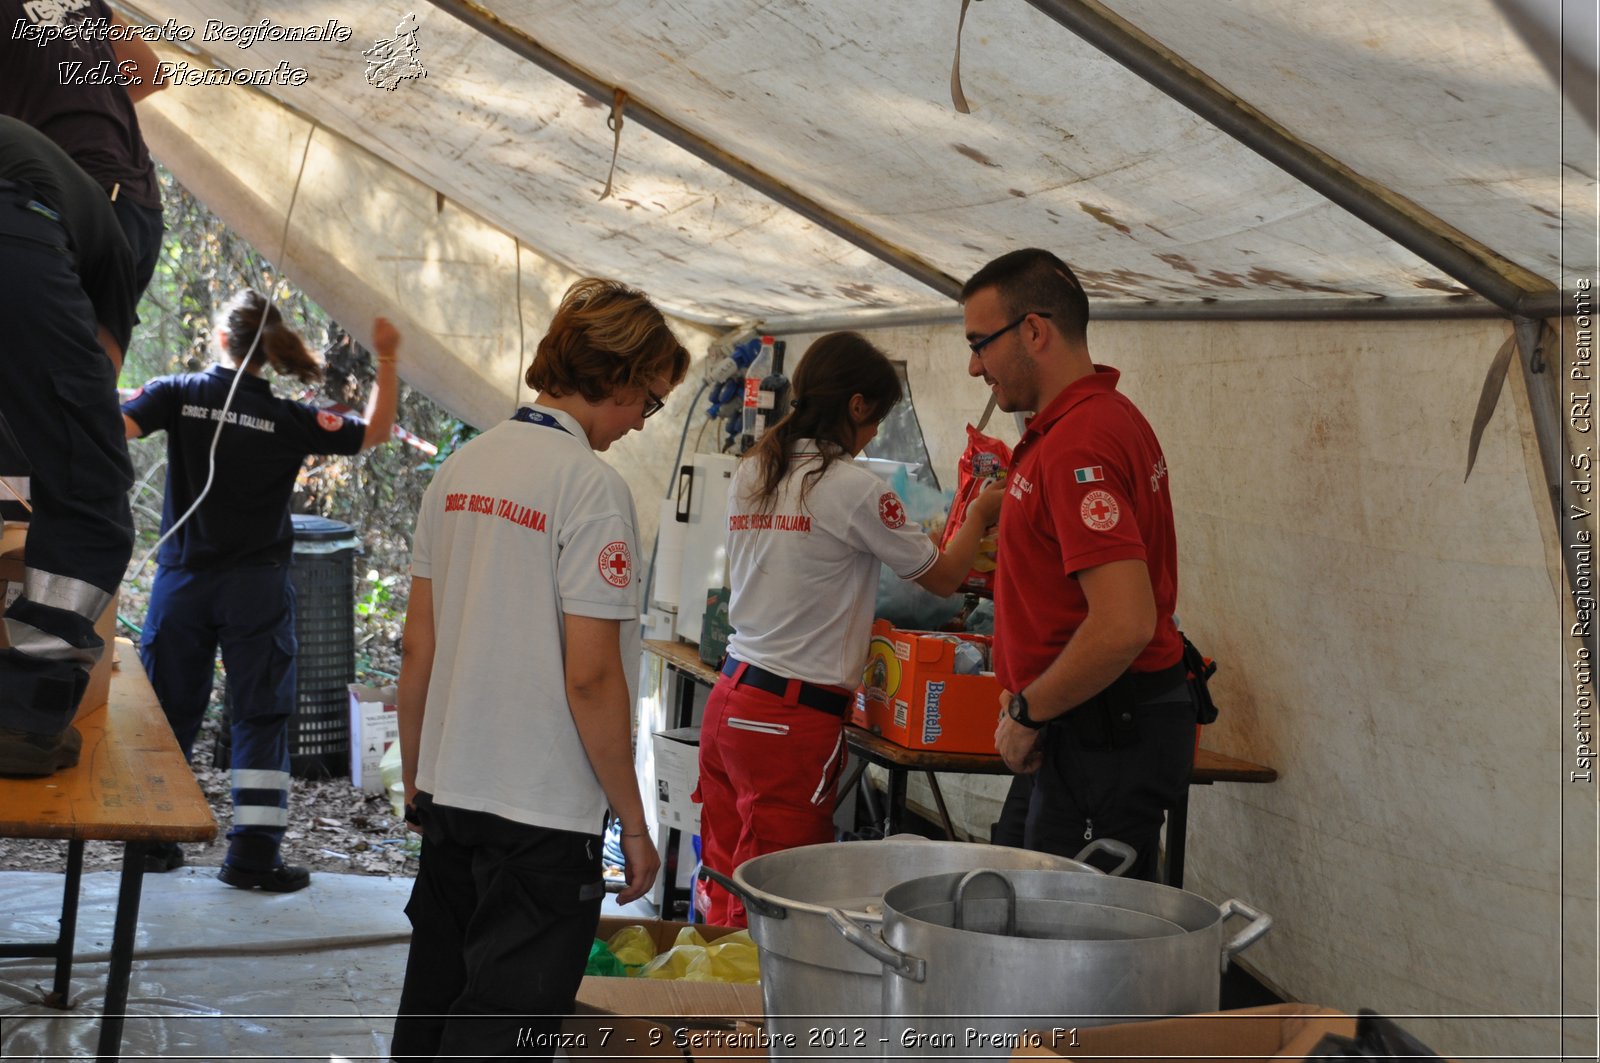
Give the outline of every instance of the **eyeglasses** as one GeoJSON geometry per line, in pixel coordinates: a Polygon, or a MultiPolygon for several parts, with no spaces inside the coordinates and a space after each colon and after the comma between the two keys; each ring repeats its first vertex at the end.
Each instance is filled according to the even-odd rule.
{"type": "Polygon", "coordinates": [[[646,388],[646,399],[642,412],[642,418],[648,419],[663,409],[665,405],[665,398],[657,396],[646,388]]]}
{"type": "Polygon", "coordinates": [[[968,345],[973,355],[981,357],[984,348],[1003,335],[1018,327],[1030,316],[1048,319],[1052,316],[1050,312],[1029,311],[1010,323],[992,333],[973,341],[969,341],[968,345]]]}

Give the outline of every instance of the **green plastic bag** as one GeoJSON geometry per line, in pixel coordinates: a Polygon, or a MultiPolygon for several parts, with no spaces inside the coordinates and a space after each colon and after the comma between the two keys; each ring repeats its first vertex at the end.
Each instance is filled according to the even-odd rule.
{"type": "Polygon", "coordinates": [[[609,977],[621,977],[627,974],[622,963],[612,953],[604,940],[595,939],[592,945],[584,974],[609,977]]]}

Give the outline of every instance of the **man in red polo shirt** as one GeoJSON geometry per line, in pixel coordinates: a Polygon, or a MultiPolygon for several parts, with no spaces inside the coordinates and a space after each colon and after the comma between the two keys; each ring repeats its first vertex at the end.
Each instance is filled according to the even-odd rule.
{"type": "Polygon", "coordinates": [[[1177,586],[1176,546],[1166,461],[1149,423],[1117,389],[1118,371],[1092,362],[1086,340],[1088,301],[1071,268],[1050,252],[1027,248],[994,260],[969,279],[962,293],[970,372],[990,385],[1001,411],[1035,411],[1016,447],[1001,516],[997,567],[994,663],[1004,691],[995,745],[1013,771],[1035,778],[1024,834],[1025,848],[1071,856],[1094,838],[1115,838],[1138,849],[1129,876],[1157,880],[1159,835],[1165,811],[1184,794],[1192,766],[1196,715],[1182,663],[1182,642],[1173,618],[1177,586]]]}

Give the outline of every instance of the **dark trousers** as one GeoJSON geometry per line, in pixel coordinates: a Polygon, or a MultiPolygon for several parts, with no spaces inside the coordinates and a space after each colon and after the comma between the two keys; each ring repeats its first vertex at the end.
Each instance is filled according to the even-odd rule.
{"type": "Polygon", "coordinates": [[[290,776],[289,728],[297,693],[294,589],[285,563],[198,570],[160,565],[155,577],[139,653],[156,695],[186,757],[190,757],[212,693],[216,656],[220,644],[227,679],[231,720],[233,825],[228,833],[230,865],[260,871],[275,866],[286,825],[290,776]]]}
{"type": "Polygon", "coordinates": [[[95,312],[82,288],[60,224],[30,205],[32,197],[24,187],[0,180],[0,450],[7,473],[25,470],[31,481],[32,506],[23,594],[6,612],[10,649],[0,650],[0,726],[37,733],[56,734],[65,728],[86,686],[88,670],[105,649],[92,625],[118,589],[131,554],[133,535],[127,495],[132,479],[112,364],[96,342],[95,312]]]}
{"type": "Polygon", "coordinates": [[[1159,838],[1166,811],[1184,796],[1192,770],[1196,731],[1196,710],[1185,683],[1140,704],[1134,712],[1138,721],[1138,739],[1118,748],[1087,748],[1071,726],[1055,722],[1045,732],[1044,762],[1036,775],[1027,818],[1025,848],[1071,857],[1095,838],[1112,838],[1136,848],[1138,856],[1125,877],[1159,882],[1159,838]]]}
{"type": "Polygon", "coordinates": [[[393,1059],[549,1059],[563,1016],[571,1012],[597,927],[603,892],[600,836],[523,825],[494,815],[434,804],[429,794],[419,793],[414,803],[424,831],[419,870],[406,911],[414,929],[391,1049],[393,1059]]]}
{"type": "Polygon", "coordinates": [[[130,246],[134,263],[134,291],[141,295],[149,284],[158,260],[164,228],[163,213],[160,208],[143,206],[126,197],[120,196],[112,202],[113,210],[130,246]]]}

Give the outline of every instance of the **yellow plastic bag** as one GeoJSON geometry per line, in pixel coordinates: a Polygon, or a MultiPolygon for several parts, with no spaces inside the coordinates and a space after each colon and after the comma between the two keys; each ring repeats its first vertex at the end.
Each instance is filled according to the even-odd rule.
{"type": "Polygon", "coordinates": [[[622,928],[615,932],[608,941],[607,945],[612,954],[627,968],[630,976],[637,974],[639,969],[651,961],[656,955],[654,941],[644,927],[639,925],[630,925],[622,928]]]}
{"type": "Polygon", "coordinates": [[[708,944],[694,927],[686,927],[681,930],[672,948],[651,960],[640,973],[639,977],[675,980],[753,984],[759,982],[759,966],[757,950],[747,931],[737,931],[708,944]]]}

